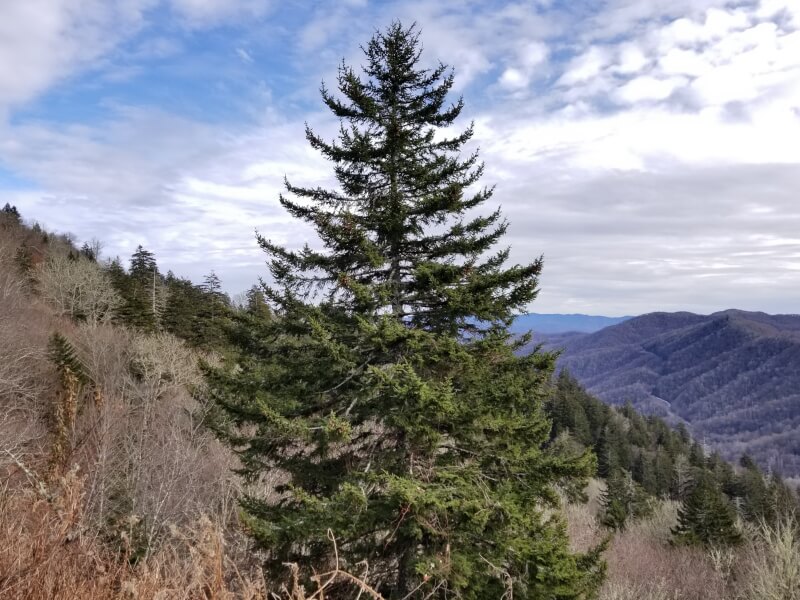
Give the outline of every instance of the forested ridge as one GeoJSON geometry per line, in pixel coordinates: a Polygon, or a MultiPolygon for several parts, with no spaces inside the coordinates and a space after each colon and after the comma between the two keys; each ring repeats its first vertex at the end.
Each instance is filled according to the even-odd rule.
{"type": "Polygon", "coordinates": [[[744,453],[751,455],[762,467],[778,471],[786,477],[793,477],[800,473],[800,449],[797,432],[800,415],[798,411],[800,376],[800,315],[774,315],[736,310],[728,310],[708,315],[685,313],[653,313],[641,316],[588,335],[544,337],[547,347],[562,349],[559,365],[569,370],[592,393],[607,402],[620,405],[628,401],[644,413],[661,415],[673,422],[685,422],[697,436],[719,451],[729,460],[736,461],[744,453]]]}
{"type": "Polygon", "coordinates": [[[473,599],[761,598],[796,599],[800,585],[797,496],[776,473],[764,473],[748,455],[733,466],[692,439],[687,430],[627,407],[609,407],[587,393],[565,369],[555,376],[556,352],[521,352],[531,338],[514,334],[510,323],[537,297],[543,259],[515,265],[503,241],[509,224],[489,202],[493,194],[477,152],[464,152],[474,127],[454,128],[465,101],[451,97],[455,74],[444,64],[425,69],[417,27],[394,22],[362,47],[364,63],[358,70],[342,63],[333,89],[321,86],[322,102],[342,124],[335,140],[325,140],[307,125],[306,140],[330,162],[338,186],[328,189],[287,181],[281,207],[316,230],[321,246],[283,247],[262,231],[255,240],[265,254],[269,276],[233,302],[213,271],[199,284],[160,270],[156,255],[139,245],[128,260],[104,259],[100,241],[81,244],[24,221],[16,207],[7,204],[0,215],[0,367],[2,508],[0,525],[0,597],[104,598],[473,599]]]}

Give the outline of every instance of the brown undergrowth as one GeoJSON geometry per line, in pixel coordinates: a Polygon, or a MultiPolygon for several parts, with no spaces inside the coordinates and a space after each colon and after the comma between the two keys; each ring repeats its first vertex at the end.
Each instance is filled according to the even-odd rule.
{"type": "MultiPolygon", "coordinates": [[[[607,577],[598,600],[797,600],[800,596],[800,523],[790,514],[776,523],[744,527],[745,544],[736,549],[687,547],[671,544],[671,530],[677,522],[677,502],[661,501],[647,518],[635,520],[623,531],[614,534],[605,556],[608,564],[607,577]]],[[[610,533],[598,523],[598,498],[603,485],[595,480],[588,488],[589,503],[566,505],[566,514],[571,539],[576,550],[588,548],[610,533]]]]}
{"type": "MultiPolygon", "coordinates": [[[[332,570],[314,576],[308,589],[300,582],[298,565],[287,565],[287,579],[281,596],[266,595],[267,585],[256,563],[242,558],[241,553],[230,548],[222,525],[204,516],[190,526],[170,529],[171,540],[150,556],[137,562],[132,561],[132,552],[123,536],[120,552],[112,552],[86,525],[84,518],[84,479],[75,467],[53,482],[43,480],[26,465],[15,459],[13,468],[6,473],[0,515],[0,598],[7,600],[49,599],[122,600],[259,600],[324,600],[327,590],[344,586],[353,590],[353,595],[380,600],[381,596],[364,581],[340,569],[337,563],[332,570]]],[[[331,533],[331,544],[336,543],[331,533]]]]}

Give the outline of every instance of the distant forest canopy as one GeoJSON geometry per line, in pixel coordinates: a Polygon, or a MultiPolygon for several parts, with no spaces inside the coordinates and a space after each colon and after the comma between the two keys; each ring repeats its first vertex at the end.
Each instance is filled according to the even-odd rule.
{"type": "MultiPolygon", "coordinates": [[[[10,270],[23,274],[27,293],[39,296],[59,314],[77,321],[111,322],[143,332],[167,331],[196,348],[226,356],[233,352],[232,340],[245,328],[259,321],[275,318],[259,286],[254,285],[238,303],[221,292],[220,280],[213,272],[199,285],[169,272],[163,275],[153,254],[140,245],[125,263],[118,258],[103,260],[100,256],[101,243],[91,242],[78,247],[70,235],[48,233],[37,222],[27,226],[16,208],[8,205],[0,213],[0,230],[4,244],[0,244],[0,285],[10,270]]],[[[796,493],[783,481],[778,471],[764,473],[746,453],[732,463],[693,438],[684,425],[673,426],[659,416],[643,416],[629,403],[622,406],[609,406],[588,392],[566,368],[553,378],[545,408],[552,425],[550,444],[577,455],[589,448],[597,458],[597,476],[609,482],[606,525],[616,528],[624,527],[627,520],[647,513],[649,499],[661,498],[687,501],[697,482],[711,482],[710,491],[724,501],[724,506],[745,520],[772,519],[783,512],[798,508],[796,493]]],[[[566,491],[574,498],[580,498],[582,490],[574,485],[566,491]]]]}

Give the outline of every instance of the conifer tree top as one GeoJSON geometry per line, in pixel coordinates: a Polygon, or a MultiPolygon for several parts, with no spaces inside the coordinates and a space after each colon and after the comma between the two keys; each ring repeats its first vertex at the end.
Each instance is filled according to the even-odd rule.
{"type": "Polygon", "coordinates": [[[288,194],[279,199],[292,215],[313,225],[325,249],[287,250],[261,237],[259,242],[270,255],[272,276],[282,292],[270,294],[278,304],[322,291],[324,299],[356,313],[391,314],[415,327],[452,332],[474,329],[476,322],[504,322],[534,298],[541,261],[505,268],[509,250],[494,248],[508,228],[498,208],[483,216],[476,212],[492,195],[492,188],[477,187],[484,168],[476,153],[459,154],[473,135],[473,126],[452,134],[446,130],[463,111],[463,100],[448,103],[454,73],[442,64],[430,69],[421,67],[419,31],[396,22],[383,32],[377,32],[363,49],[366,61],[360,72],[342,63],[337,78],[338,95],[321,86],[322,100],[341,121],[338,139],[328,142],[307,126],[306,136],[310,144],[333,163],[338,189],[308,188],[286,183],[288,194]]]}

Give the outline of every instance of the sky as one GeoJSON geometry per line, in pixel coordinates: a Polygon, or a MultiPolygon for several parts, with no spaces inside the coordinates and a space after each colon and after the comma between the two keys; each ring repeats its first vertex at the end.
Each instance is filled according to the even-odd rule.
{"type": "Polygon", "coordinates": [[[507,239],[515,264],[545,255],[540,294],[530,311],[616,315],[683,310],[705,313],[731,308],[779,313],[800,313],[800,0],[540,0],[528,2],[471,1],[123,0],[1,0],[0,5],[0,204],[14,203],[26,219],[82,240],[101,239],[105,256],[127,259],[139,243],[155,253],[161,268],[199,281],[213,269],[231,294],[244,290],[268,273],[254,231],[294,248],[315,241],[314,232],[287,216],[277,201],[286,175],[297,186],[332,184],[332,168],[304,141],[304,122],[331,139],[338,125],[320,102],[319,84],[333,88],[339,64],[363,65],[360,45],[395,19],[419,25],[425,65],[450,64],[455,70],[454,95],[463,95],[466,105],[460,125],[475,121],[474,143],[486,165],[483,183],[497,186],[489,211],[499,204],[510,224],[507,239]]]}

